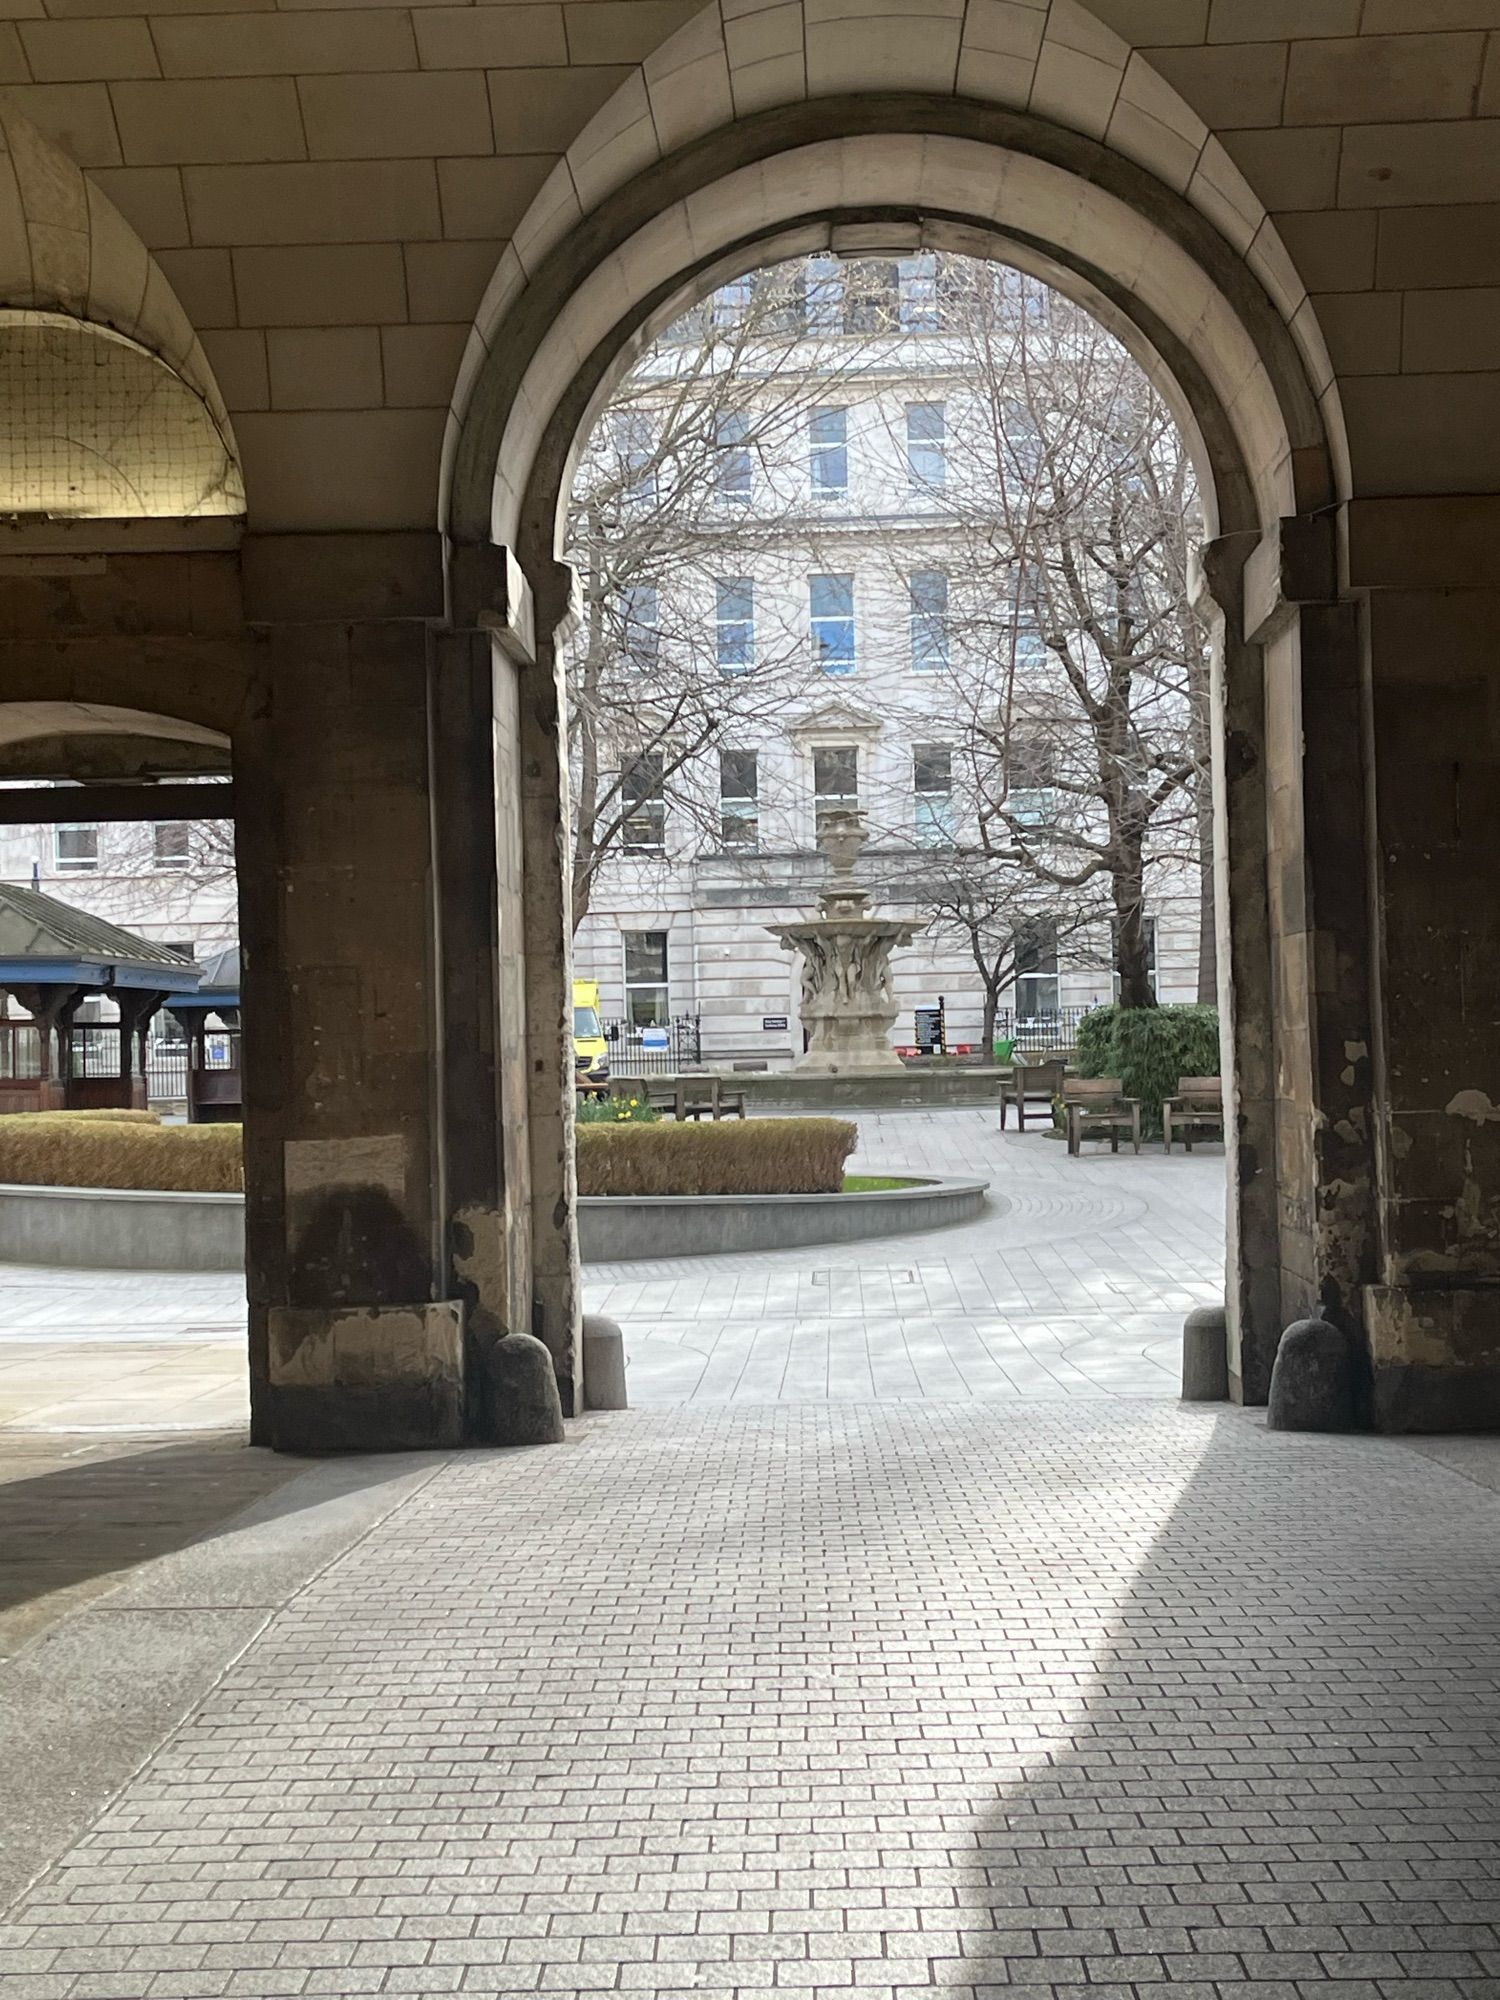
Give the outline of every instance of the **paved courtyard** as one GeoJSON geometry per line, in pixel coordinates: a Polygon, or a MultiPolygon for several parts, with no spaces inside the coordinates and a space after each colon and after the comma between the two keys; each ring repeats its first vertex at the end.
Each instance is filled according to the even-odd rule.
{"type": "Polygon", "coordinates": [[[95,1798],[73,1755],[74,1799],[50,1820],[32,1795],[0,1785],[36,1879],[0,1933],[0,1992],[7,2000],[380,1993],[916,1996],[1139,2000],[1167,1984],[1197,2000],[1490,2000],[1499,1993],[1500,1499],[1485,1485],[1387,1440],[1270,1435],[1248,1414],[1095,1397],[1055,1402],[670,1409],[586,1419],[563,1448],[410,1464],[377,1509],[345,1522],[337,1552],[316,1538],[349,1464],[308,1471],[249,1527],[154,1566],[38,1643],[86,1712],[101,1658],[220,1646],[154,1750],[95,1798]]]}
{"type": "MultiPolygon", "coordinates": [[[[856,1170],[951,1173],[989,1178],[996,1201],[974,1222],[924,1235],[811,1250],[586,1267],[587,1305],[621,1320],[627,1335],[631,1399],[640,1406],[696,1401],[745,1403],[1176,1394],[1182,1316],[1191,1306],[1223,1297],[1223,1150],[1114,1156],[1102,1148],[1070,1161],[1060,1144],[1036,1131],[999,1133],[993,1111],[949,1110],[861,1115],[856,1170]]],[[[0,1271],[0,1430],[167,1431],[235,1424],[245,1419],[242,1288],[237,1276],[67,1272],[13,1266],[0,1271]]]]}

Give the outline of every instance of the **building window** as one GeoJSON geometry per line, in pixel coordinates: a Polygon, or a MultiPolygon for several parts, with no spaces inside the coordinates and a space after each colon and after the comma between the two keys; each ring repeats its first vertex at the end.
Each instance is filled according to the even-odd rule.
{"type": "Polygon", "coordinates": [[[898,264],[898,311],[901,330],[913,332],[938,330],[940,324],[940,305],[936,253],[924,252],[915,256],[901,259],[898,264]]]}
{"type": "Polygon", "coordinates": [[[1056,1016],[1059,1010],[1060,992],[1056,919],[1049,917],[1037,917],[1024,924],[1018,934],[1016,952],[1016,1012],[1018,1020],[1032,1021],[1056,1016]]]}
{"type": "Polygon", "coordinates": [[[1007,399],[1003,407],[1003,433],[1007,449],[1022,480],[1029,484],[1035,482],[1044,462],[1046,443],[1045,433],[1029,405],[1016,399],[1007,399]]]}
{"type": "Polygon", "coordinates": [[[917,845],[925,847],[945,847],[953,845],[955,836],[951,750],[944,746],[916,746],[913,752],[914,828],[917,845]]]}
{"type": "MultiPolygon", "coordinates": [[[[1158,997],[1157,938],[1157,922],[1154,916],[1149,914],[1142,917],[1149,987],[1153,997],[1158,997]]],[[[1118,968],[1118,918],[1111,918],[1111,960],[1114,967],[1113,978],[1113,997],[1118,1001],[1120,990],[1120,978],[1118,968]]]]}
{"type": "Polygon", "coordinates": [[[719,498],[740,505],[748,504],[753,495],[753,455],[749,442],[750,421],[744,412],[727,412],[719,415],[715,424],[715,438],[717,457],[715,473],[715,491],[719,498]]]}
{"type": "Polygon", "coordinates": [[[1006,810],[1017,823],[1040,826],[1052,818],[1054,809],[1053,785],[1056,773],[1055,747],[1046,739],[1017,732],[1012,735],[1005,748],[1006,810]]]}
{"type": "Polygon", "coordinates": [[[837,332],[843,329],[845,300],[844,270],[839,258],[831,254],[819,254],[808,259],[804,296],[804,318],[808,329],[837,332]]]}
{"type": "Polygon", "coordinates": [[[628,1026],[633,1029],[667,1024],[669,1020],[668,935],[665,931],[622,932],[626,1014],[628,1026]]]}
{"type": "Polygon", "coordinates": [[[758,758],[756,750],[727,750],[720,751],[720,831],[722,847],[743,852],[755,852],[758,846],[759,817],[758,794],[758,758]]]}
{"type": "Polygon", "coordinates": [[[614,444],[623,499],[627,507],[640,508],[654,504],[657,497],[657,475],[654,461],[655,443],[650,419],[644,412],[624,411],[615,413],[612,423],[614,444]]]}
{"type": "Polygon", "coordinates": [[[98,825],[75,824],[56,826],[54,834],[54,849],[56,865],[59,871],[78,872],[96,869],[98,865],[98,825]]]}
{"type": "Polygon", "coordinates": [[[664,847],[665,810],[663,760],[660,752],[640,754],[622,766],[621,791],[624,816],[622,828],[623,844],[627,850],[660,853],[664,847]]]}
{"type": "Polygon", "coordinates": [[[936,571],[913,572],[909,578],[909,619],[912,666],[917,671],[936,671],[949,666],[948,595],[948,578],[945,573],[936,571]]]}
{"type": "Polygon", "coordinates": [[[751,272],[731,280],[712,295],[711,316],[713,326],[717,329],[729,329],[741,326],[749,315],[755,292],[755,274],[751,272]]]}
{"type": "Polygon", "coordinates": [[[852,746],[821,746],[813,750],[816,833],[821,837],[827,815],[832,811],[858,810],[858,750],[852,746]]]}
{"type": "Polygon", "coordinates": [[[630,667],[638,671],[653,671],[658,664],[660,639],[658,591],[656,585],[643,583],[627,587],[623,593],[621,610],[625,660],[630,667]]]}
{"type": "Polygon", "coordinates": [[[752,579],[739,577],[716,580],[716,657],[719,668],[726,673],[743,673],[753,666],[755,649],[754,588],[752,579]]]}
{"type": "Polygon", "coordinates": [[[184,821],[154,822],[153,829],[153,865],[159,869],[186,869],[190,863],[190,824],[184,821]]]}
{"type": "Polygon", "coordinates": [[[844,496],[848,489],[847,412],[844,408],[824,408],[812,411],[809,420],[810,468],[812,492],[819,497],[844,496]]]}
{"type": "Polygon", "coordinates": [[[854,577],[846,575],[815,575],[809,578],[810,620],[815,664],[827,674],[849,674],[855,670],[854,577]]]}
{"type": "Polygon", "coordinates": [[[916,486],[939,487],[945,485],[947,467],[946,452],[946,411],[943,403],[912,403],[905,407],[909,482],[916,486]]]}
{"type": "Polygon", "coordinates": [[[852,333],[879,333],[892,331],[898,325],[897,272],[895,263],[888,258],[861,260],[854,268],[854,283],[851,296],[846,299],[845,320],[846,330],[852,333]]]}

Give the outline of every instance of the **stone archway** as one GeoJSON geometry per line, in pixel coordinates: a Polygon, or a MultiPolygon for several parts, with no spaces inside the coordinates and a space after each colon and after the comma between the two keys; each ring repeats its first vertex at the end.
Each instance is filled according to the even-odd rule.
{"type": "MultiPolygon", "coordinates": [[[[1337,611],[1332,512],[1344,496],[1342,436],[1332,374],[1311,310],[1263,212],[1191,113],[1124,51],[1103,127],[1078,67],[1043,36],[1034,52],[1024,111],[949,95],[832,94],[839,66],[827,44],[818,70],[831,94],[755,112],[663,151],[659,125],[627,119],[631,85],[593,123],[540,197],[494,281],[470,343],[445,454],[444,508],[458,621],[490,623],[519,669],[522,766],[534,775],[526,796],[527,944],[532,1066],[530,1163],[539,1219],[534,1268],[559,1366],[571,1374],[576,1289],[563,1050],[564,936],[562,713],[554,636],[570,613],[557,540],[573,456],[591,417],[642,343],[693,297],[754,266],[819,247],[976,249],[1022,265],[1072,295],[1121,335],[1169,398],[1191,442],[1216,529],[1204,569],[1218,612],[1218,792],[1222,848],[1221,966],[1235,1086],[1229,1296],[1236,1392],[1259,1402],[1285,1320],[1321,1306],[1356,1331],[1371,1252],[1371,1167],[1349,1106],[1369,1090],[1368,1068],[1328,1059],[1311,996],[1312,962],[1363,963],[1365,914],[1347,879],[1310,880],[1304,801],[1337,784],[1339,816],[1357,842],[1364,812],[1356,774],[1320,747],[1358,732],[1357,691],[1347,669],[1353,631],[1337,611]],[[1336,1131],[1349,1135],[1337,1162],[1328,1155],[1336,1131]]],[[[682,69],[702,77],[732,49],[663,64],[659,90],[684,103],[682,69]]],[[[1351,973],[1339,1018],[1363,1019],[1369,1002],[1351,973]]]]}

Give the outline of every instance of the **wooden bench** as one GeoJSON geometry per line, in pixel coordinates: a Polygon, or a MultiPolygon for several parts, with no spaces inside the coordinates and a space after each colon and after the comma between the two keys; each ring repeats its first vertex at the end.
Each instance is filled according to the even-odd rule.
{"type": "Polygon", "coordinates": [[[1094,1131],[1108,1134],[1113,1154],[1118,1152],[1121,1132],[1128,1130],[1137,1156],[1141,1145],[1141,1101],[1124,1095],[1121,1080],[1117,1078],[1069,1079],[1064,1081],[1062,1094],[1065,1108],[1068,1152],[1077,1157],[1083,1139],[1094,1131]]]}
{"type": "Polygon", "coordinates": [[[1191,1153],[1194,1129],[1215,1129],[1222,1137],[1224,1126],[1223,1088],[1222,1077],[1179,1077],[1174,1096],[1164,1100],[1162,1108],[1164,1151],[1171,1152],[1174,1132],[1181,1136],[1186,1151],[1191,1153]]]}
{"type": "Polygon", "coordinates": [[[1050,1126],[1053,1101],[1062,1094],[1066,1065],[1060,1057],[1039,1062],[1014,1064],[1009,1078],[1001,1077],[1000,1084],[1001,1130],[1005,1130],[1007,1107],[1012,1104],[1016,1107],[1019,1130],[1025,1131],[1028,1103],[1041,1109],[1043,1123],[1050,1126]]]}

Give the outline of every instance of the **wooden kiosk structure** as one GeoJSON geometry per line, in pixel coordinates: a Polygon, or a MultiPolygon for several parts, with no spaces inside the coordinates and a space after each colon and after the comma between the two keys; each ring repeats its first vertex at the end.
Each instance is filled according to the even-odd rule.
{"type": "Polygon", "coordinates": [[[57,1109],[147,1108],[147,1043],[151,1021],[163,1004],[198,991],[203,970],[185,954],[139,936],[30,887],[0,883],[0,1113],[57,1109]],[[119,1021],[80,1023],[76,1017],[85,1000],[105,994],[118,1006],[119,1021]],[[26,1019],[11,1018],[11,1001],[25,1011],[26,1019]]]}
{"type": "Polygon", "coordinates": [[[238,1122],[243,1114],[243,1087],[240,1054],[240,955],[237,943],[210,957],[201,966],[201,983],[194,992],[169,998],[165,1008],[181,1023],[188,1040],[186,1095],[190,1123],[238,1122]]]}

